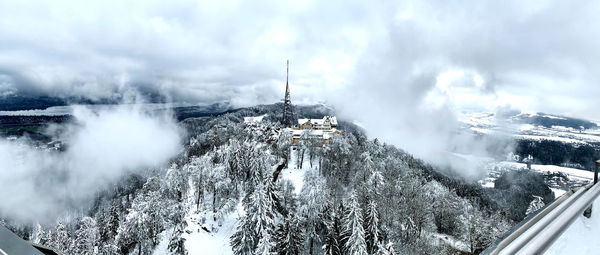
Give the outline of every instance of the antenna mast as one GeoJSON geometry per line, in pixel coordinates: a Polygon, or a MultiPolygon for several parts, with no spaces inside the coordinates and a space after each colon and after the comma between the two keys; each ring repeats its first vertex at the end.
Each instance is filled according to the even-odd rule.
{"type": "Polygon", "coordinates": [[[292,107],[291,103],[289,85],[288,81],[289,77],[289,60],[287,60],[286,65],[286,88],[284,100],[283,118],[282,123],[284,126],[289,127],[293,124],[292,117],[293,113],[292,112],[292,107]]]}

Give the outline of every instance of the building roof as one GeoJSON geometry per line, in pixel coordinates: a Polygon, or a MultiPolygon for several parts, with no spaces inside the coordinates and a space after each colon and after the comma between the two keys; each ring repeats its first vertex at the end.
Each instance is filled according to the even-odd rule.
{"type": "Polygon", "coordinates": [[[322,125],[324,124],[326,120],[329,120],[332,126],[337,126],[337,120],[335,116],[325,116],[321,119],[298,119],[298,125],[301,125],[309,121],[313,124],[316,125],[322,125]]]}
{"type": "Polygon", "coordinates": [[[247,124],[255,124],[261,122],[266,115],[262,115],[260,116],[248,117],[244,117],[244,123],[247,124]]]}
{"type": "Polygon", "coordinates": [[[0,225],[0,255],[45,255],[35,248],[31,244],[19,237],[4,226],[0,225]]]}

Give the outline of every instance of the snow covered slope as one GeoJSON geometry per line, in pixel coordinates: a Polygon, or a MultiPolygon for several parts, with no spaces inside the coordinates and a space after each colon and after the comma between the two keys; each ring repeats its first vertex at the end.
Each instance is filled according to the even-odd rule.
{"type": "MultiPolygon", "coordinates": [[[[241,202],[237,205],[236,210],[226,216],[222,222],[214,221],[210,211],[196,212],[191,194],[194,194],[194,190],[191,186],[187,203],[188,212],[185,218],[187,223],[186,233],[182,236],[186,239],[185,246],[190,255],[202,254],[219,255],[228,255],[233,254],[230,242],[230,238],[236,231],[237,225],[239,218],[243,216],[244,210],[241,202]]],[[[295,194],[299,194],[303,186],[305,173],[311,169],[308,160],[304,161],[302,167],[298,168],[297,161],[297,150],[292,150],[290,154],[290,160],[287,168],[283,169],[281,173],[281,179],[288,180],[294,185],[295,194]]],[[[161,233],[160,243],[156,248],[153,255],[165,255],[170,254],[168,250],[168,244],[171,237],[172,228],[161,233]]],[[[313,166],[318,165],[317,160],[313,160],[313,166]]],[[[304,157],[308,158],[308,154],[304,157]]]]}
{"type": "Polygon", "coordinates": [[[238,219],[243,215],[243,208],[240,203],[239,203],[235,212],[228,214],[220,225],[218,222],[213,221],[212,217],[206,217],[206,221],[203,225],[200,219],[204,216],[200,213],[192,213],[186,217],[188,225],[184,238],[186,239],[185,246],[190,255],[195,254],[203,254],[226,255],[233,254],[229,241],[231,236],[235,233],[238,219]],[[206,229],[212,230],[210,233],[205,230],[206,229]]]}
{"type": "MultiPolygon", "coordinates": [[[[580,187],[592,181],[594,173],[589,171],[579,169],[563,167],[552,165],[538,165],[532,164],[531,169],[546,175],[549,175],[554,173],[558,173],[562,174],[568,178],[568,183],[557,183],[550,179],[546,181],[555,195],[555,197],[558,197],[565,193],[567,189],[572,188],[580,187]]],[[[512,170],[525,169],[527,166],[523,163],[504,161],[500,162],[491,162],[486,165],[489,175],[478,182],[485,187],[494,187],[494,180],[498,177],[505,171],[512,170]]]]}
{"type": "Polygon", "coordinates": [[[567,254],[588,255],[599,254],[600,250],[600,243],[598,239],[600,235],[600,199],[597,199],[593,205],[592,217],[589,219],[580,214],[575,221],[554,243],[545,253],[551,255],[567,254]]]}
{"type": "Polygon", "coordinates": [[[600,130],[594,122],[541,113],[525,113],[499,114],[486,112],[482,113],[478,112],[464,112],[459,115],[459,121],[462,125],[463,130],[468,130],[477,134],[493,134],[513,136],[520,139],[537,140],[547,140],[558,141],[568,143],[577,143],[581,144],[596,143],[600,142],[600,130]]]}

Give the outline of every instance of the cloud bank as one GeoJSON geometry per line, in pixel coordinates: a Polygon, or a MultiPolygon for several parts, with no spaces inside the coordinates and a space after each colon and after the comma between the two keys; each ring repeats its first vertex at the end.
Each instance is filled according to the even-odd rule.
{"type": "Polygon", "coordinates": [[[0,196],[3,200],[0,204],[0,215],[21,221],[35,221],[46,222],[51,221],[74,209],[79,209],[84,205],[89,205],[93,199],[95,194],[120,178],[125,174],[161,166],[180,151],[180,130],[172,120],[165,116],[150,115],[141,111],[134,106],[122,105],[109,110],[94,112],[79,106],[74,112],[75,123],[68,126],[65,136],[61,138],[67,146],[64,152],[48,151],[34,148],[23,140],[12,141],[0,139],[0,196]]]}
{"type": "Polygon", "coordinates": [[[222,1],[218,2],[182,0],[166,3],[159,1],[88,1],[81,3],[60,0],[35,2],[19,1],[3,1],[0,5],[0,95],[27,93],[65,97],[80,96],[93,99],[118,98],[123,90],[134,88],[145,94],[162,96],[169,100],[195,103],[228,100],[239,106],[276,102],[282,97],[286,59],[291,59],[291,82],[295,102],[312,102],[329,99],[330,94],[349,91],[358,76],[372,75],[369,80],[391,78],[390,86],[412,86],[398,82],[409,72],[429,72],[435,77],[449,72],[464,73],[450,85],[442,88],[426,86],[433,93],[448,99],[456,106],[488,109],[508,105],[518,108],[600,119],[600,113],[594,110],[595,95],[600,93],[598,69],[600,65],[600,36],[595,31],[600,30],[600,20],[596,18],[600,5],[597,1],[583,1],[576,4],[544,0],[532,1],[473,2],[469,1],[379,1],[374,3],[361,1],[222,1]],[[373,60],[387,63],[385,67],[403,71],[392,77],[383,77],[363,70],[373,60]],[[477,79],[477,86],[465,85],[463,81],[477,79]],[[388,55],[382,49],[391,50],[388,55]]]}
{"type": "Polygon", "coordinates": [[[198,1],[184,0],[167,2],[152,1],[89,1],[78,3],[67,1],[30,2],[5,1],[0,4],[0,95],[27,93],[65,97],[82,96],[93,99],[118,98],[124,90],[134,89],[146,94],[159,95],[176,102],[203,103],[227,100],[238,106],[278,102],[283,96],[286,59],[291,59],[290,83],[293,103],[332,102],[341,113],[364,124],[371,135],[382,138],[420,156],[431,158],[450,147],[464,147],[476,152],[485,146],[456,135],[456,113],[464,110],[495,111],[499,107],[554,113],[584,118],[600,119],[596,106],[600,76],[600,18],[600,1],[564,2],[540,0],[526,2],[513,0],[499,2],[479,1],[310,1],[198,1]]]}

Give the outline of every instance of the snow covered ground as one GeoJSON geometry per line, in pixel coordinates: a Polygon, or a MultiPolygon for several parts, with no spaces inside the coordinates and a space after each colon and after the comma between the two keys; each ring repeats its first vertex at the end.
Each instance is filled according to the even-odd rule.
{"type": "MultiPolygon", "coordinates": [[[[186,239],[185,246],[190,255],[200,254],[221,255],[228,255],[233,254],[229,241],[231,236],[235,233],[238,220],[244,213],[243,207],[240,201],[236,210],[226,216],[221,224],[212,218],[212,213],[208,211],[196,212],[191,195],[195,193],[191,186],[187,203],[189,210],[186,216],[186,221],[188,225],[183,236],[186,239]],[[210,233],[202,228],[210,230],[210,233]]],[[[302,188],[306,171],[310,170],[310,163],[308,160],[308,155],[305,156],[305,160],[301,168],[297,168],[297,150],[292,150],[290,154],[291,160],[289,161],[288,168],[282,170],[281,174],[281,178],[291,181],[294,186],[296,194],[299,194],[302,188]]],[[[160,234],[160,242],[153,254],[156,255],[165,255],[170,254],[168,250],[168,244],[171,237],[172,229],[169,229],[160,234]]],[[[313,160],[313,166],[317,165],[319,161],[313,160]]]]}
{"type": "MultiPolygon", "coordinates": [[[[297,159],[296,161],[298,150],[292,148],[290,155],[290,160],[288,163],[288,168],[283,169],[281,173],[281,178],[290,181],[294,186],[294,190],[296,194],[300,194],[303,186],[304,180],[304,176],[307,171],[311,169],[309,160],[308,154],[305,155],[305,159],[301,167],[299,169],[297,159]]],[[[313,167],[312,169],[316,169],[318,163],[318,159],[313,159],[313,167]]]]}
{"type": "MultiPolygon", "coordinates": [[[[238,219],[243,213],[243,209],[240,203],[235,211],[226,216],[221,226],[210,217],[206,217],[205,223],[202,223],[203,213],[195,213],[192,209],[186,217],[186,221],[188,225],[183,236],[186,239],[185,246],[190,255],[201,254],[228,255],[233,254],[229,241],[231,236],[235,233],[238,219]],[[203,227],[210,230],[210,233],[204,230],[203,227]]],[[[161,233],[160,243],[156,248],[153,255],[165,255],[170,254],[168,250],[168,244],[171,237],[172,230],[170,229],[161,233]]]]}
{"type": "Polygon", "coordinates": [[[470,250],[469,245],[464,242],[460,240],[459,240],[455,237],[449,235],[438,233],[429,233],[429,236],[433,239],[431,240],[437,244],[435,245],[441,246],[443,243],[443,245],[447,245],[454,248],[455,249],[464,252],[465,254],[469,252],[470,250]]]}
{"type": "MultiPolygon", "coordinates": [[[[234,211],[225,216],[222,222],[213,220],[213,213],[209,210],[197,211],[193,201],[194,189],[192,185],[189,193],[186,204],[188,208],[188,212],[185,218],[187,225],[183,236],[186,240],[185,245],[189,255],[201,254],[228,255],[233,254],[232,249],[229,243],[230,238],[236,231],[238,219],[244,214],[244,210],[240,201],[234,211]]],[[[160,234],[161,236],[159,245],[155,248],[154,255],[170,254],[168,250],[168,244],[171,238],[172,228],[160,234]]]]}
{"type": "Polygon", "coordinates": [[[550,255],[559,254],[570,254],[585,255],[600,254],[600,243],[598,239],[600,236],[600,199],[596,199],[593,206],[592,217],[589,219],[580,214],[575,221],[554,243],[545,253],[550,255]]]}
{"type": "Polygon", "coordinates": [[[555,125],[548,127],[537,125],[533,125],[530,123],[523,123],[523,120],[518,119],[524,116],[527,117],[544,117],[550,119],[565,119],[564,117],[548,115],[540,115],[536,113],[523,113],[507,118],[498,117],[495,113],[468,112],[464,112],[459,115],[458,120],[463,124],[463,128],[477,134],[494,134],[509,135],[521,139],[536,140],[534,141],[545,140],[550,140],[568,143],[585,144],[600,142],[600,129],[578,129],[570,127],[560,126],[555,125]]]}
{"type": "MultiPolygon", "coordinates": [[[[593,180],[593,174],[595,173],[589,171],[552,165],[537,165],[533,164],[531,167],[533,171],[538,171],[542,173],[552,173],[557,172],[565,174],[571,181],[571,186],[576,187],[580,186],[593,180]]],[[[506,161],[500,162],[490,162],[486,167],[489,172],[489,176],[479,181],[482,186],[493,188],[495,179],[500,175],[502,171],[522,169],[526,169],[526,164],[522,163],[506,161]]],[[[565,189],[558,187],[554,187],[549,184],[556,197],[562,196],[566,191],[565,189]]]]}
{"type": "Polygon", "coordinates": [[[153,253],[153,255],[169,255],[168,249],[168,245],[173,231],[172,229],[169,229],[159,234],[159,243],[155,249],[153,253]]]}
{"type": "Polygon", "coordinates": [[[304,176],[306,172],[306,169],[298,169],[288,168],[282,170],[281,177],[286,180],[289,180],[294,186],[294,190],[297,195],[301,192],[303,185],[304,176]]]}
{"type": "Polygon", "coordinates": [[[188,225],[184,237],[186,240],[185,245],[190,255],[195,254],[203,254],[226,255],[233,254],[229,241],[231,236],[235,233],[238,219],[243,215],[243,208],[240,202],[236,210],[225,217],[225,218],[220,226],[217,222],[213,221],[212,214],[206,216],[202,213],[192,213],[186,217],[188,225]],[[202,218],[206,217],[206,221],[202,224],[202,218]],[[210,233],[203,229],[203,227],[212,231],[210,233]]]}

